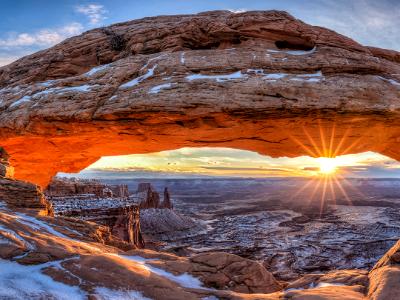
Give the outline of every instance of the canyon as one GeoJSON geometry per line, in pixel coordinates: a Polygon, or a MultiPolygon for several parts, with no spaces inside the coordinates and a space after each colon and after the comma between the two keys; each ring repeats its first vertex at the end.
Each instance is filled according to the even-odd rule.
{"type": "MultiPolygon", "coordinates": [[[[55,208],[42,192],[58,172],[78,172],[103,156],[153,152],[184,147],[221,146],[251,150],[274,157],[308,155],[314,157],[373,151],[399,160],[400,54],[394,51],[364,46],[331,30],[306,24],[282,11],[262,11],[238,13],[215,11],[194,15],[162,16],[130,21],[92,30],[67,40],[53,47],[22,58],[0,69],[0,266],[0,291],[5,297],[22,299],[31,297],[65,299],[105,299],[114,297],[148,299],[369,299],[395,300],[399,292],[399,241],[369,270],[333,270],[325,274],[307,274],[289,282],[274,277],[266,265],[231,253],[219,252],[200,253],[185,257],[144,248],[139,233],[138,215],[141,208],[149,211],[161,203],[148,185],[138,189],[150,196],[149,202],[115,209],[106,221],[98,198],[116,194],[126,199],[126,189],[121,186],[115,190],[99,186],[85,192],[96,197],[86,212],[90,219],[95,208],[101,219],[87,220],[65,216],[54,217],[55,208]],[[35,283],[28,288],[24,286],[24,280],[35,283]]],[[[162,205],[167,212],[172,204],[166,190],[162,205]]],[[[80,191],[78,183],[63,189],[65,193],[80,191]]]]}

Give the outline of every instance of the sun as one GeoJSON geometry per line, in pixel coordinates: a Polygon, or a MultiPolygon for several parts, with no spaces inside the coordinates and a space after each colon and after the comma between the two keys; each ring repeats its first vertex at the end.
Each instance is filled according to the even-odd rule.
{"type": "Polygon", "coordinates": [[[331,158],[322,157],[318,158],[319,168],[319,173],[323,175],[330,175],[335,174],[338,168],[338,163],[336,159],[335,158],[331,158]]]}

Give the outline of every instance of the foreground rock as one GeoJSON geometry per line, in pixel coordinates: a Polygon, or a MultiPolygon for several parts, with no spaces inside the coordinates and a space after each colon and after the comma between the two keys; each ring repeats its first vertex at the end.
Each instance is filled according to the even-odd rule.
{"type": "Polygon", "coordinates": [[[381,258],[372,270],[369,275],[370,281],[369,291],[368,295],[371,299],[376,300],[397,299],[400,294],[400,241],[399,241],[381,258]]]}
{"type": "Polygon", "coordinates": [[[0,146],[0,201],[3,201],[13,208],[31,208],[44,215],[53,215],[53,210],[51,204],[46,200],[41,190],[41,188],[34,184],[13,179],[14,170],[9,161],[9,154],[0,146]]]}
{"type": "Polygon", "coordinates": [[[260,263],[229,254],[212,252],[187,258],[165,253],[139,249],[126,252],[104,244],[110,236],[109,228],[89,222],[58,218],[36,217],[25,211],[12,211],[1,202],[0,212],[0,298],[25,299],[36,297],[58,299],[86,299],[93,296],[102,299],[119,298],[124,299],[146,297],[152,299],[206,299],[213,296],[219,299],[239,300],[258,299],[280,300],[284,299],[357,300],[365,299],[369,288],[368,299],[396,300],[398,284],[396,255],[398,247],[388,253],[369,275],[370,285],[364,271],[342,270],[324,274],[307,275],[302,282],[284,283],[278,282],[260,263]]]}
{"type": "MultiPolygon", "coordinates": [[[[124,252],[117,248],[104,245],[103,238],[107,238],[107,233],[101,227],[89,222],[47,217],[35,217],[26,212],[14,212],[2,205],[0,209],[0,278],[0,298],[29,299],[33,297],[61,299],[85,299],[90,296],[108,299],[115,297],[120,299],[145,297],[153,299],[202,299],[208,296],[226,295],[227,299],[233,299],[231,292],[204,288],[202,284],[207,283],[209,279],[201,276],[208,272],[205,268],[207,263],[199,257],[190,260],[169,254],[143,250],[124,252]],[[189,267],[193,274],[197,272],[200,277],[196,278],[181,267],[189,267]],[[172,265],[176,270],[171,271],[172,265]]],[[[237,288],[247,286],[256,289],[266,289],[263,284],[268,282],[268,288],[276,290],[280,287],[273,278],[260,264],[226,254],[213,254],[215,266],[224,266],[226,272],[230,267],[230,276],[236,276],[237,288]],[[244,270],[257,272],[244,275],[244,270]]],[[[218,278],[219,270],[213,269],[214,279],[218,278]]],[[[239,295],[239,299],[246,299],[239,295]]],[[[220,276],[226,276],[221,272],[220,276]]]]}
{"type": "Polygon", "coordinates": [[[327,29],[307,25],[284,12],[272,11],[234,14],[226,11],[216,11],[196,15],[155,17],[127,22],[89,31],[77,37],[71,38],[54,47],[26,57],[0,69],[0,128],[1,144],[10,154],[16,177],[45,186],[58,171],[77,172],[103,156],[150,152],[190,146],[222,146],[246,149],[274,156],[292,156],[306,155],[317,156],[372,151],[400,159],[397,142],[400,131],[399,115],[400,101],[400,70],[397,52],[362,46],[352,40],[327,29]],[[327,145],[332,145],[331,149],[324,149],[327,145]]]}

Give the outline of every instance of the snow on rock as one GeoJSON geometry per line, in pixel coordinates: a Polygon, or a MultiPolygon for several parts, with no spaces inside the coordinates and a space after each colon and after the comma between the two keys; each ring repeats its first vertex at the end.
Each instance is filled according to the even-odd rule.
{"type": "Polygon", "coordinates": [[[22,237],[14,231],[10,229],[9,229],[4,226],[0,224],[0,235],[4,237],[5,239],[2,240],[8,240],[7,244],[11,241],[18,241],[24,245],[27,249],[32,250],[34,249],[34,246],[33,246],[22,237]]]}
{"type": "Polygon", "coordinates": [[[314,49],[308,50],[278,50],[268,49],[267,51],[271,53],[283,53],[291,55],[295,55],[299,56],[304,55],[308,55],[313,53],[316,52],[317,48],[317,47],[312,48],[314,49]]]}
{"type": "Polygon", "coordinates": [[[41,269],[52,265],[49,263],[31,266],[20,265],[18,263],[0,259],[0,299],[13,299],[17,300],[34,299],[48,299],[67,300],[71,299],[82,300],[87,299],[86,294],[76,287],[69,286],[65,284],[55,281],[50,277],[41,273],[41,269]]]}
{"type": "Polygon", "coordinates": [[[317,82],[324,78],[321,71],[318,71],[314,73],[306,74],[301,74],[279,73],[267,73],[262,69],[249,69],[248,68],[247,73],[252,74],[259,75],[263,76],[263,79],[268,80],[275,81],[281,79],[287,79],[289,80],[300,81],[317,82]]]}
{"type": "Polygon", "coordinates": [[[3,210],[7,210],[7,206],[5,202],[4,201],[0,201],[0,209],[3,210]]]}
{"type": "Polygon", "coordinates": [[[114,290],[103,287],[100,287],[95,289],[96,297],[96,299],[103,300],[123,300],[121,299],[128,300],[150,300],[152,299],[143,296],[140,292],[134,291],[114,290]]]}
{"type": "Polygon", "coordinates": [[[272,74],[267,74],[263,77],[266,79],[271,79],[273,80],[285,78],[285,77],[289,75],[288,74],[282,73],[270,73],[272,74]]]}
{"type": "Polygon", "coordinates": [[[143,75],[136,78],[132,80],[127,82],[127,83],[121,85],[120,88],[129,88],[137,85],[146,79],[151,77],[154,75],[154,71],[158,65],[157,64],[152,67],[153,68],[148,69],[148,71],[143,75]]]}
{"type": "Polygon", "coordinates": [[[52,85],[57,82],[59,81],[57,80],[49,80],[42,82],[38,83],[38,85],[44,87],[48,87],[52,85]]]}
{"type": "Polygon", "coordinates": [[[91,90],[94,86],[89,85],[85,84],[85,85],[70,87],[60,88],[62,89],[57,90],[57,93],[72,92],[87,92],[91,90]]]}
{"type": "Polygon", "coordinates": [[[322,73],[323,72],[319,71],[318,72],[310,74],[301,74],[297,75],[293,78],[289,79],[291,80],[302,81],[316,82],[320,81],[323,77],[322,73]]]}
{"type": "Polygon", "coordinates": [[[181,64],[185,64],[185,52],[182,52],[180,55],[180,60],[181,64]]]}
{"type": "Polygon", "coordinates": [[[91,76],[99,72],[107,69],[111,64],[107,64],[99,66],[98,66],[91,69],[87,72],[83,74],[83,75],[91,77],[89,76],[91,76]]]}
{"type": "MultiPolygon", "coordinates": [[[[84,85],[68,87],[62,87],[50,88],[42,90],[43,91],[36,92],[30,95],[26,95],[14,102],[8,107],[12,108],[15,107],[27,102],[31,102],[33,100],[38,100],[40,97],[45,96],[52,94],[61,94],[69,92],[80,93],[84,93],[88,92],[92,90],[92,88],[96,87],[98,85],[90,85],[86,84],[84,85]]],[[[46,87],[49,85],[44,85],[44,83],[40,84],[46,87]]]]}
{"type": "Polygon", "coordinates": [[[24,96],[18,100],[17,101],[12,103],[10,106],[10,108],[12,108],[20,105],[24,103],[29,102],[31,101],[31,97],[29,96],[24,96]]]}
{"type": "Polygon", "coordinates": [[[16,213],[16,216],[18,216],[18,220],[19,222],[28,226],[32,228],[33,230],[38,231],[45,230],[50,233],[56,236],[61,238],[70,239],[70,238],[59,232],[55,230],[49,225],[48,224],[33,217],[26,215],[22,213],[16,213]]]}
{"type": "Polygon", "coordinates": [[[161,84],[154,87],[150,89],[149,93],[152,94],[156,94],[160,92],[161,90],[170,88],[172,87],[172,83],[164,83],[166,84],[161,84]]]}
{"type": "Polygon", "coordinates": [[[132,256],[120,255],[120,257],[134,262],[142,265],[146,269],[153,273],[177,283],[183,287],[197,289],[206,289],[202,285],[201,281],[195,277],[186,273],[179,275],[175,275],[162,269],[146,264],[146,262],[153,259],[146,259],[142,257],[138,256],[132,256]]]}
{"type": "Polygon", "coordinates": [[[381,76],[377,76],[378,79],[379,77],[379,79],[387,82],[393,85],[400,86],[400,82],[397,81],[393,79],[389,79],[381,76]]]}
{"type": "Polygon", "coordinates": [[[218,82],[222,82],[226,81],[231,80],[246,78],[248,76],[246,75],[241,73],[241,71],[238,71],[230,74],[216,75],[212,75],[194,74],[186,76],[186,79],[189,81],[206,79],[211,80],[215,80],[218,82]]]}
{"type": "Polygon", "coordinates": [[[346,286],[345,284],[339,283],[330,283],[324,282],[320,282],[314,287],[317,288],[325,287],[336,286],[346,286]]]}

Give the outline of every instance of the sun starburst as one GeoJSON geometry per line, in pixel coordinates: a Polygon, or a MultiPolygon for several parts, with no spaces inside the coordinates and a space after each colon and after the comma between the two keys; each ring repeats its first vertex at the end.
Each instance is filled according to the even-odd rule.
{"type": "Polygon", "coordinates": [[[298,195],[308,188],[312,187],[312,191],[308,198],[308,205],[315,205],[315,201],[320,201],[320,213],[321,215],[329,199],[331,203],[336,204],[338,197],[342,196],[350,206],[352,202],[343,184],[358,192],[362,195],[350,182],[341,175],[341,169],[345,167],[337,156],[341,153],[345,154],[351,152],[361,142],[361,137],[349,144],[346,140],[349,136],[351,132],[351,127],[347,128],[341,138],[337,140],[336,133],[336,124],[331,125],[331,131],[327,134],[319,121],[319,130],[318,130],[320,141],[315,136],[313,137],[304,126],[302,129],[306,138],[305,142],[301,142],[299,138],[295,138],[289,134],[289,137],[311,156],[316,158],[319,167],[315,174],[316,176],[309,181],[292,196],[292,198],[298,195]],[[321,194],[321,197],[316,196],[321,194]],[[348,144],[347,148],[344,146],[348,144]]]}

